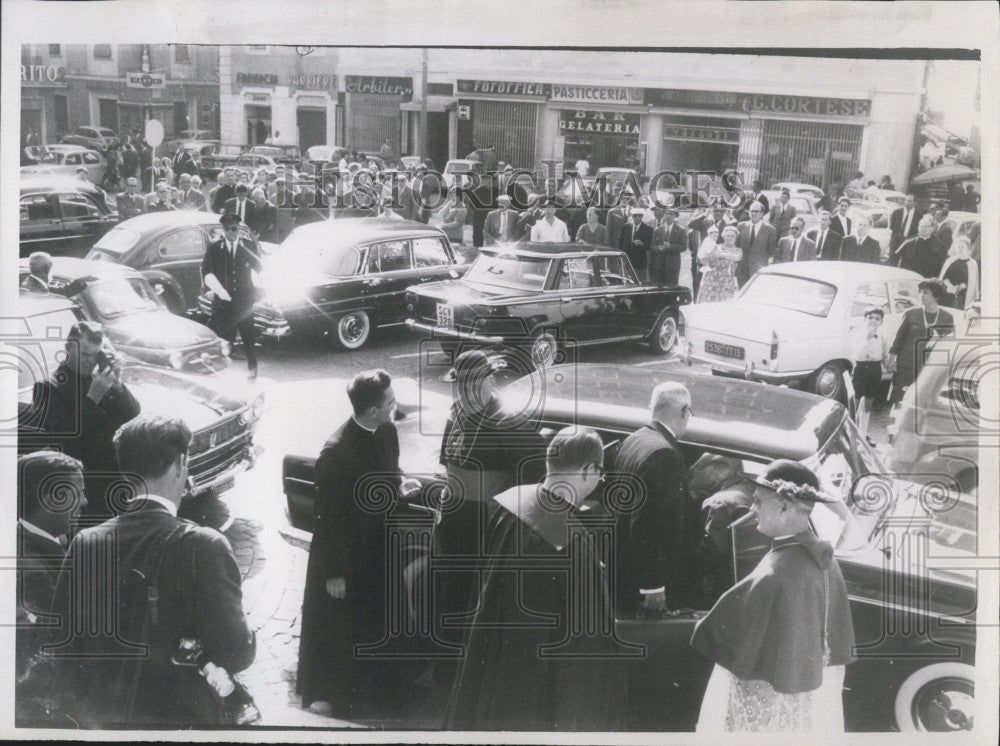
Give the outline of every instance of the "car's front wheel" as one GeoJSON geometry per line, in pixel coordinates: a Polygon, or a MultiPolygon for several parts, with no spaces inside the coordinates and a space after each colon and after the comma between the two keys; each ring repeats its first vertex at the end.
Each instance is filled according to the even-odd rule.
{"type": "Polygon", "coordinates": [[[828,362],[817,370],[812,379],[812,389],[814,393],[824,397],[833,399],[842,403],[846,402],[846,386],[843,374],[846,368],[839,362],[828,362]]]}
{"type": "Polygon", "coordinates": [[[558,353],[558,343],[554,335],[551,332],[543,331],[536,334],[532,340],[531,349],[531,358],[533,363],[539,368],[544,368],[549,367],[555,364],[558,353]]]}
{"type": "Polygon", "coordinates": [[[371,319],[367,312],[359,310],[346,313],[338,319],[332,332],[333,340],[339,348],[350,350],[357,350],[364,346],[370,336],[372,325],[371,319]]]}
{"type": "Polygon", "coordinates": [[[953,732],[970,731],[973,727],[975,707],[975,669],[969,664],[958,662],[945,662],[930,665],[919,669],[907,677],[898,690],[895,700],[895,720],[900,730],[906,732],[953,732]]]}
{"type": "Polygon", "coordinates": [[[659,316],[651,334],[648,339],[651,349],[655,352],[662,355],[669,354],[676,346],[678,339],[678,330],[677,321],[670,309],[665,309],[659,316]]]}

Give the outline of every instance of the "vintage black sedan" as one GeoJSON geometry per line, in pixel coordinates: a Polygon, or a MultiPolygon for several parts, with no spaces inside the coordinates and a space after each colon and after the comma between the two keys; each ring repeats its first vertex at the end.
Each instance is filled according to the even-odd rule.
{"type": "MultiPolygon", "coordinates": [[[[188,463],[193,495],[218,494],[232,487],[237,476],[254,465],[259,452],[252,439],[264,405],[264,394],[234,391],[231,384],[224,391],[211,379],[199,376],[188,376],[138,363],[127,362],[122,376],[145,414],[180,417],[192,431],[188,463]]],[[[43,414],[32,409],[32,390],[35,382],[52,375],[64,354],[64,341],[70,327],[82,317],[81,309],[61,296],[22,296],[17,303],[17,328],[4,328],[5,345],[14,352],[18,373],[18,412],[17,447],[20,453],[51,447],[52,436],[40,429],[43,414]]]]}
{"type": "Polygon", "coordinates": [[[61,255],[84,256],[96,240],[117,224],[117,215],[107,202],[104,193],[94,184],[65,176],[34,174],[20,178],[20,253],[22,257],[39,250],[61,255]]]}
{"type": "Polygon", "coordinates": [[[668,354],[677,342],[677,318],[679,306],[691,303],[691,290],[680,286],[664,287],[641,283],[624,252],[572,244],[525,243],[484,248],[463,278],[412,288],[407,295],[408,327],[423,334],[430,333],[446,347],[462,342],[528,348],[535,365],[548,366],[559,360],[559,346],[570,344],[580,346],[628,341],[646,341],[657,354],[668,354]]]}
{"type": "MultiPolygon", "coordinates": [[[[953,494],[887,478],[878,454],[864,441],[842,404],[804,392],[678,370],[609,365],[563,365],[532,373],[508,386],[501,395],[508,416],[532,418],[546,439],[569,423],[596,428],[605,443],[605,491],[589,507],[598,517],[629,509],[618,485],[629,476],[614,474],[614,460],[619,442],[648,421],[648,395],[657,384],[670,380],[687,385],[696,409],[680,444],[689,464],[708,452],[739,458],[746,473],[760,473],[770,460],[790,457],[814,468],[825,491],[843,500],[851,514],[846,522],[825,506],[816,506],[811,521],[818,536],[833,543],[850,595],[858,660],[847,668],[844,695],[846,727],[851,731],[961,731],[973,728],[977,595],[974,572],[944,566],[963,556],[940,530],[953,494]]],[[[618,641],[645,647],[629,664],[627,700],[629,731],[691,731],[712,666],[688,645],[695,623],[707,613],[707,607],[674,611],[657,619],[616,617],[614,627],[618,641]]],[[[426,484],[418,503],[400,506],[389,515],[414,531],[421,511],[432,505],[443,478],[434,473],[448,401],[421,397],[421,407],[398,421],[403,471],[426,484]]],[[[283,482],[290,515],[304,530],[310,528],[314,457],[318,443],[312,456],[287,455],[283,465],[283,482]]],[[[752,515],[734,526],[732,581],[745,576],[758,562],[769,542],[756,532],[752,515]]],[[[421,593],[429,594],[447,574],[447,566],[437,571],[433,554],[421,593]]]]}
{"type": "MultiPolygon", "coordinates": [[[[346,351],[359,349],[367,343],[374,328],[404,323],[406,317],[405,298],[408,287],[459,277],[468,267],[460,262],[443,232],[421,223],[399,219],[363,218],[346,218],[312,223],[296,228],[272,254],[264,259],[264,271],[261,276],[264,298],[255,309],[255,322],[264,339],[326,334],[333,345],[346,351]]],[[[200,306],[207,310],[209,305],[203,300],[200,306]]]]}
{"type": "MultiPolygon", "coordinates": [[[[117,350],[130,357],[148,364],[180,371],[208,374],[223,370],[230,363],[228,343],[221,339],[209,328],[195,321],[172,314],[165,305],[161,297],[143,276],[131,268],[114,263],[54,256],[50,282],[58,288],[80,278],[91,278],[85,290],[73,297],[86,318],[101,323],[108,337],[117,350]]],[[[30,273],[25,259],[19,265],[20,282],[30,273]]]]}
{"type": "MultiPolygon", "coordinates": [[[[209,243],[222,235],[222,228],[218,215],[210,212],[186,210],[184,211],[156,212],[139,215],[121,223],[104,235],[87,255],[88,259],[121,263],[138,270],[147,279],[171,311],[179,315],[197,310],[198,297],[202,290],[201,263],[209,243]]],[[[240,233],[245,242],[259,246],[257,241],[246,227],[242,225],[240,233]]],[[[259,249],[266,253],[271,245],[259,249]]]]}

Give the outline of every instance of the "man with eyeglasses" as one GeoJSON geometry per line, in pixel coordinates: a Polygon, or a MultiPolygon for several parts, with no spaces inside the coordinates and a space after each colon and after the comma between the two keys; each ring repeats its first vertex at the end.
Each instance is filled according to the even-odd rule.
{"type": "Polygon", "coordinates": [[[766,209],[760,202],[754,202],[749,209],[749,220],[738,224],[739,236],[738,244],[743,253],[742,258],[737,268],[737,280],[741,286],[760,269],[769,265],[775,255],[777,248],[777,232],[774,227],[762,221],[766,209]]]}
{"type": "Polygon", "coordinates": [[[778,252],[774,263],[783,262],[811,261],[816,259],[816,248],[814,243],[809,239],[803,236],[804,220],[800,217],[794,217],[789,227],[789,235],[779,239],[778,252]]]}
{"type": "Polygon", "coordinates": [[[650,422],[624,440],[617,453],[615,474],[628,475],[632,488],[640,491],[636,498],[638,505],[634,511],[619,516],[616,531],[616,566],[617,600],[620,612],[630,616],[659,616],[667,609],[676,610],[694,603],[698,580],[694,563],[699,536],[697,511],[688,494],[687,476],[688,468],[678,440],[684,435],[693,412],[690,393],[683,384],[668,381],[660,384],[653,390],[650,406],[650,422]]]}

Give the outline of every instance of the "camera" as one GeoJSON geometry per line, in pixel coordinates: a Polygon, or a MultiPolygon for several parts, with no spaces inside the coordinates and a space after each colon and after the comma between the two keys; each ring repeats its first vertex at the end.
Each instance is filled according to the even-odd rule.
{"type": "Polygon", "coordinates": [[[112,352],[106,349],[102,349],[97,352],[96,358],[99,370],[104,371],[113,367],[117,362],[117,356],[112,352]]]}
{"type": "Polygon", "coordinates": [[[189,638],[181,638],[170,660],[176,665],[196,667],[221,702],[226,723],[232,725],[253,725],[260,721],[261,715],[248,690],[225,669],[210,661],[200,640],[189,638]]]}

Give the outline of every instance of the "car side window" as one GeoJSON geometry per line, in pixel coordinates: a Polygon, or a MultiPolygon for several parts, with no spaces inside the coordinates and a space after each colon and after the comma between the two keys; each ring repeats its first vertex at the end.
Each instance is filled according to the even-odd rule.
{"type": "Polygon", "coordinates": [[[89,164],[99,164],[100,160],[96,153],[84,153],[82,155],[84,163],[89,164]]]}
{"type": "Polygon", "coordinates": [[[96,205],[90,201],[87,197],[81,194],[59,194],[59,201],[60,207],[63,218],[77,218],[98,217],[100,212],[96,205]]]}
{"type": "Polygon", "coordinates": [[[48,195],[36,194],[26,196],[21,199],[20,206],[21,220],[51,220],[58,218],[58,199],[49,199],[55,195],[48,195]]]}
{"type": "Polygon", "coordinates": [[[72,154],[67,154],[63,162],[68,165],[79,165],[81,162],[81,158],[80,154],[76,153],[70,153],[72,154]]]}
{"type": "Polygon", "coordinates": [[[409,241],[389,241],[371,245],[368,251],[368,258],[367,273],[380,273],[410,269],[412,265],[409,252],[409,241]]]}
{"type": "Polygon", "coordinates": [[[441,239],[435,237],[433,238],[420,238],[414,239],[413,244],[414,263],[417,268],[432,267],[452,264],[445,246],[441,239]]]}
{"type": "Polygon", "coordinates": [[[164,258],[198,257],[203,255],[205,249],[203,233],[199,228],[188,228],[173,233],[162,239],[159,244],[158,251],[159,255],[164,258]]]}
{"type": "Polygon", "coordinates": [[[919,281],[915,280],[899,281],[890,283],[893,296],[893,313],[899,313],[904,312],[919,305],[919,293],[918,289],[919,281]]]}
{"type": "Polygon", "coordinates": [[[558,284],[558,289],[582,289],[595,287],[593,258],[587,257],[567,259],[563,261],[558,284]]]}
{"type": "Polygon", "coordinates": [[[637,284],[636,280],[632,272],[630,267],[626,267],[622,257],[618,256],[605,256],[597,258],[597,263],[600,276],[601,286],[610,287],[633,286],[637,284]]]}
{"type": "Polygon", "coordinates": [[[848,314],[850,318],[862,317],[866,308],[871,305],[881,308],[889,314],[889,299],[886,285],[883,281],[873,283],[865,283],[858,286],[848,314]]]}

